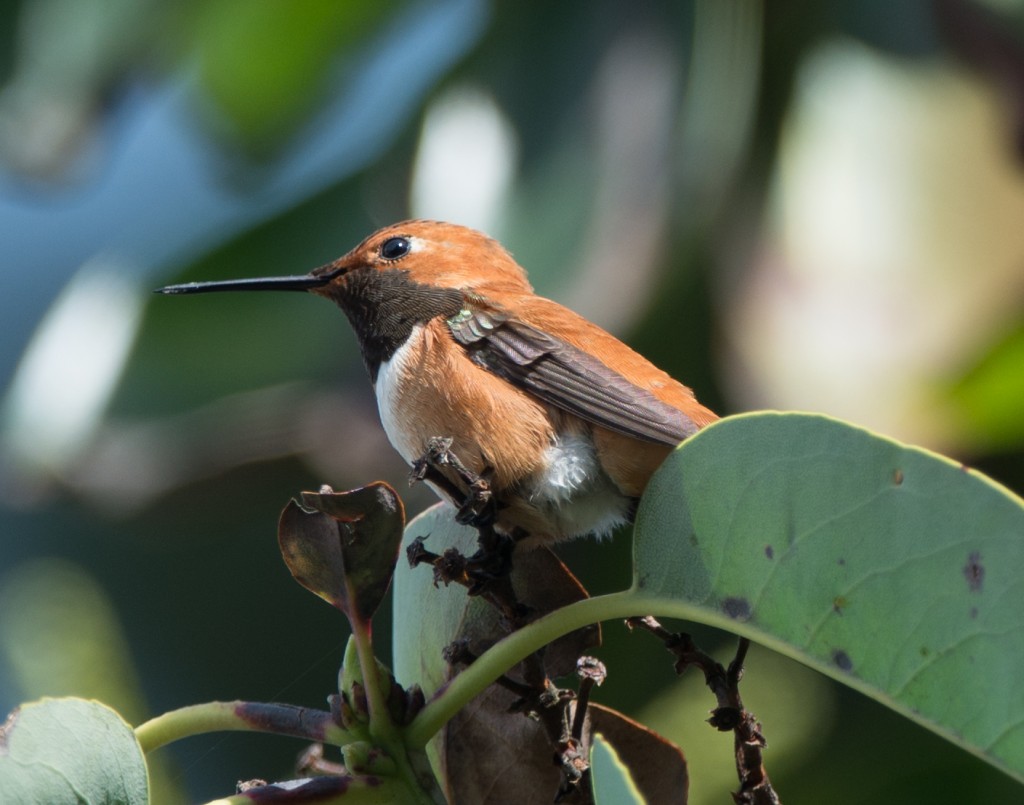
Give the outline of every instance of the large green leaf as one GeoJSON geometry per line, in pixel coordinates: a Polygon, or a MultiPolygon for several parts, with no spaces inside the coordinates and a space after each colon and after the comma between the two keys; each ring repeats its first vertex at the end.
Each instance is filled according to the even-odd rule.
{"type": "MultiPolygon", "coordinates": [[[[817,669],[900,712],[1024,781],[1024,630],[1018,622],[1024,609],[1024,506],[1020,499],[980,474],[941,457],[822,416],[764,413],[725,419],[686,441],[654,476],[642,500],[635,529],[634,584],[630,590],[580,601],[542,618],[501,641],[446,686],[411,725],[412,740],[423,741],[457,708],[513,663],[558,636],[587,623],[641,613],[673,616],[734,631],[817,669]]],[[[440,511],[417,525],[422,530],[441,524],[440,511]]]]}
{"type": "Polygon", "coordinates": [[[142,752],[131,728],[117,713],[99,702],[67,698],[43,700],[25,705],[12,713],[0,729],[0,802],[86,803],[96,805],[100,803],[148,803],[146,767],[142,752]]]}
{"type": "Polygon", "coordinates": [[[722,421],[685,443],[654,477],[641,504],[636,530],[634,595],[656,614],[677,614],[739,632],[806,663],[905,714],[1018,777],[1024,778],[1024,667],[1024,508],[1021,500],[978,473],[927,451],[906,446],[819,415],[753,414],[722,421]]]}

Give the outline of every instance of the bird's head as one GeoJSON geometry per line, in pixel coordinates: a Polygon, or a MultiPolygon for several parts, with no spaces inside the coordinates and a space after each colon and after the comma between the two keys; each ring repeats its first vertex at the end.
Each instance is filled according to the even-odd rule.
{"type": "Polygon", "coordinates": [[[158,292],[172,294],[238,290],[304,290],[337,301],[353,278],[374,271],[402,271],[416,284],[440,288],[456,288],[481,293],[530,293],[532,289],[523,270],[497,241],[478,231],[459,225],[427,220],[410,220],[385,227],[372,234],[345,255],[304,275],[288,277],[272,277],[212,282],[189,283],[161,288],[158,292]]]}
{"type": "Polygon", "coordinates": [[[312,277],[329,278],[328,283],[311,289],[316,294],[331,297],[333,288],[344,285],[351,273],[367,271],[406,271],[409,279],[419,284],[442,288],[458,288],[486,293],[490,291],[528,293],[532,290],[523,270],[497,241],[478,231],[459,225],[427,220],[411,220],[387,226],[375,232],[344,256],[311,272],[312,277]]]}

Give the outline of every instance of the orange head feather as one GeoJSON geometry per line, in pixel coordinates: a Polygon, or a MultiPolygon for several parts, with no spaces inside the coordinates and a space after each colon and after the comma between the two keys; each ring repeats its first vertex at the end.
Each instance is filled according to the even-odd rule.
{"type": "Polygon", "coordinates": [[[345,276],[352,271],[370,268],[380,270],[398,268],[408,272],[410,281],[441,288],[471,289],[486,295],[491,292],[533,293],[526,274],[501,244],[480,232],[460,225],[428,220],[409,220],[385,227],[372,234],[344,256],[311,272],[318,276],[334,275],[335,279],[329,284],[311,291],[323,296],[332,297],[332,285],[345,282],[345,276]],[[407,240],[411,246],[399,262],[388,258],[388,244],[397,238],[407,240]]]}

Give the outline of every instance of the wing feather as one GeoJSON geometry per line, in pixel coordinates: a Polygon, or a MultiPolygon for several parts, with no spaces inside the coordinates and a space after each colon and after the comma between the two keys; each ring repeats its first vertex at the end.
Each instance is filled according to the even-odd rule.
{"type": "Polygon", "coordinates": [[[484,304],[484,300],[470,299],[462,312],[447,322],[456,340],[464,346],[474,362],[546,402],[594,424],[637,439],[674,446],[701,427],[683,411],[657,398],[652,392],[637,385],[589,353],[538,327],[514,318],[506,311],[484,304]]]}

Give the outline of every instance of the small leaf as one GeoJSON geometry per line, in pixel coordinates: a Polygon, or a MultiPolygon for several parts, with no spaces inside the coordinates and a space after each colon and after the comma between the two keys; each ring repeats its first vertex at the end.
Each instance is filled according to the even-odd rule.
{"type": "Polygon", "coordinates": [[[99,702],[70,698],[41,700],[15,709],[0,729],[0,794],[3,802],[88,803],[148,803],[148,784],[145,760],[132,728],[115,712],[99,702]]]}
{"type": "Polygon", "coordinates": [[[1024,506],[1019,498],[981,475],[951,461],[825,417],[799,414],[752,414],[722,420],[684,443],[654,476],[641,503],[635,533],[634,594],[639,611],[683,617],[735,631],[801,661],[899,711],[1024,780],[1024,694],[1018,680],[1024,678],[1024,632],[1019,621],[1024,608],[1024,506]]]}
{"type": "Polygon", "coordinates": [[[304,508],[292,500],[281,513],[278,536],[282,555],[291,573],[299,583],[354,619],[368,621],[379,606],[391,582],[404,526],[404,507],[396,492],[385,482],[376,482],[365,487],[345,492],[303,492],[302,497],[304,508]]]}
{"type": "Polygon", "coordinates": [[[282,512],[279,522],[278,539],[283,558],[291,573],[298,583],[342,611],[347,613],[348,603],[344,569],[339,543],[342,527],[331,518],[319,512],[307,512],[295,500],[291,500],[282,512]]]}

